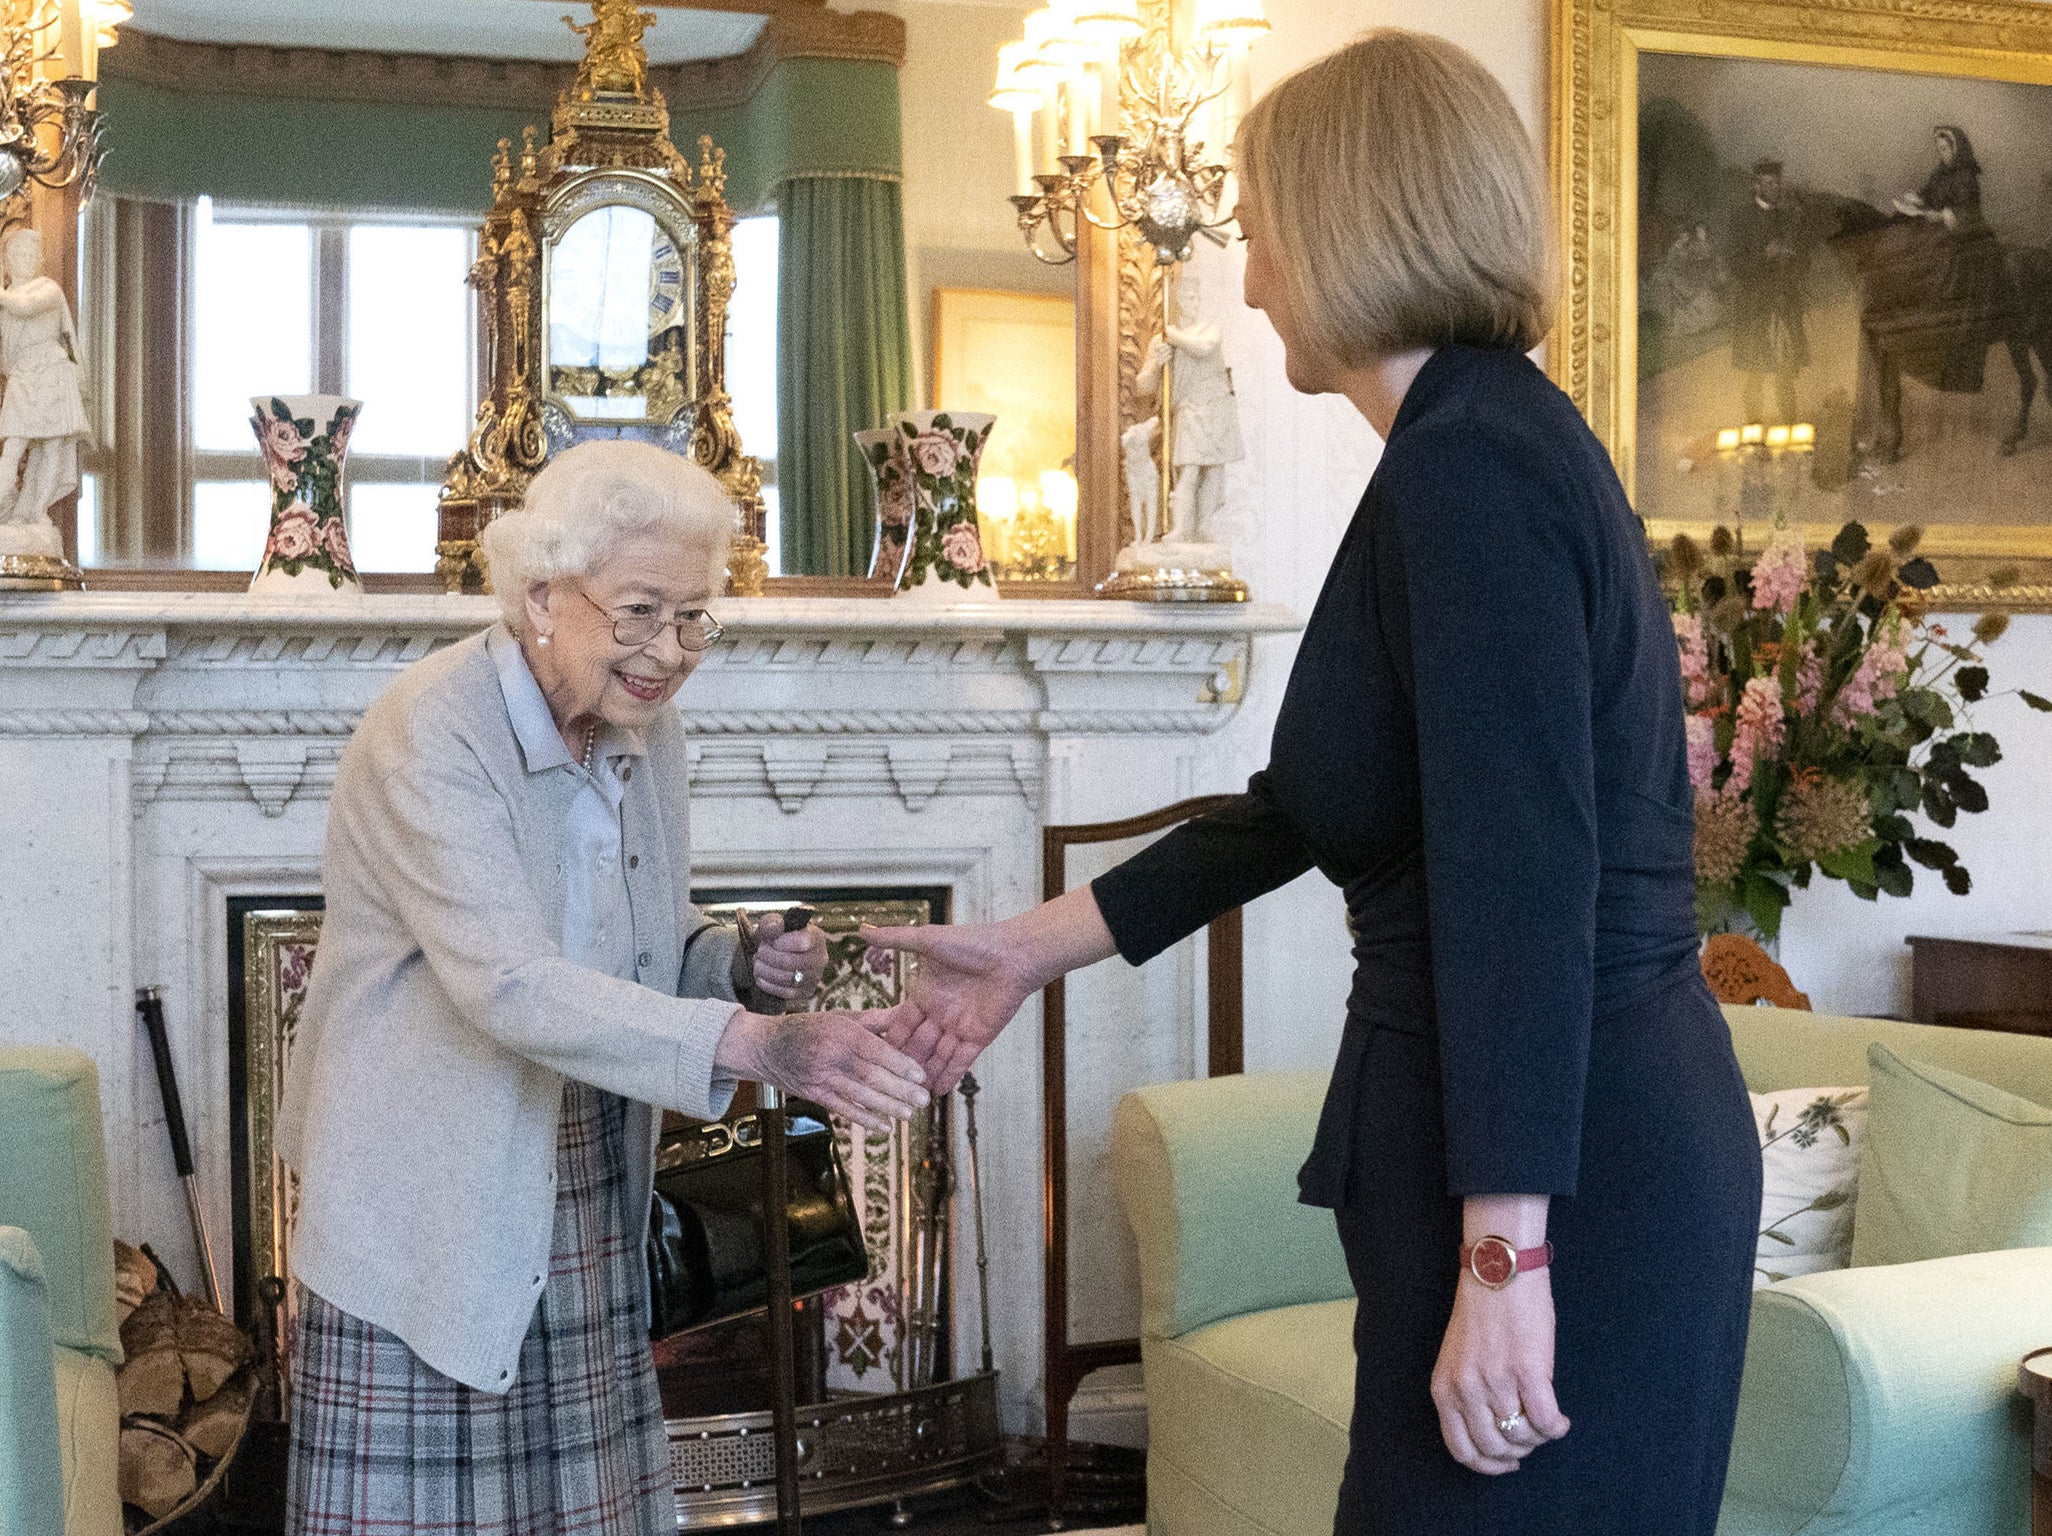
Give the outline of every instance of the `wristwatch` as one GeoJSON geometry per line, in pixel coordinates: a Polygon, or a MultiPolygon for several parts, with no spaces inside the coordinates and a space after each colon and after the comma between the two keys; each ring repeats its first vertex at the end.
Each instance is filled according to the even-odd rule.
{"type": "Polygon", "coordinates": [[[1519,1251],[1504,1237],[1488,1235],[1471,1244],[1464,1244],[1460,1250],[1460,1266],[1488,1289],[1502,1290],[1519,1274],[1543,1268],[1552,1262],[1553,1250],[1550,1242],[1519,1251]]]}

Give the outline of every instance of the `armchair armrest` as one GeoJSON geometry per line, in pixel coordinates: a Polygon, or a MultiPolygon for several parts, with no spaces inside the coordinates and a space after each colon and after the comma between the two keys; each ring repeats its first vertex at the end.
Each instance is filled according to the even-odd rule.
{"type": "Polygon", "coordinates": [[[2052,1248],[2034,1248],[1827,1272],[1792,1279],[1755,1294],[1737,1430],[1718,1536],[1832,1536],[1979,1536],[1994,1532],[2022,1534],[2028,1526],[2029,1418],[2014,1385],[2021,1356],[2052,1341],[2052,1248]]]}
{"type": "Polygon", "coordinates": [[[65,1530],[55,1365],[43,1261],[28,1233],[19,1228],[0,1226],[0,1427],[0,1536],[40,1536],[65,1530]]]}
{"type": "Polygon", "coordinates": [[[1319,1073],[1277,1073],[1160,1084],[1129,1093],[1116,1107],[1112,1137],[1113,1177],[1138,1245],[1144,1337],[1175,1337],[1224,1318],[1294,1304],[1346,1299],[1354,1295],[1330,1212],[1298,1204],[1297,1171],[1310,1149],[1328,1078],[1319,1073]]]}

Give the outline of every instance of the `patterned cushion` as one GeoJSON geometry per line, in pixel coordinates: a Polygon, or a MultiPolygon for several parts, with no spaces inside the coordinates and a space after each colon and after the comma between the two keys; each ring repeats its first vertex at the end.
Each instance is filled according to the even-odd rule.
{"type": "Polygon", "coordinates": [[[1762,1224],[1756,1252],[1755,1289],[1793,1276],[1849,1267],[1860,1147],[1867,1116],[1868,1089],[1855,1086],[1788,1089],[1750,1096],[1762,1144],[1763,1176],[1762,1224]]]}

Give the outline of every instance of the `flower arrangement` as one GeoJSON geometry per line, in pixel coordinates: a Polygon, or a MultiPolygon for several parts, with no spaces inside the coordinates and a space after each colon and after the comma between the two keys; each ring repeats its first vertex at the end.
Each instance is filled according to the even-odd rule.
{"type": "MultiPolygon", "coordinates": [[[[1996,737],[1973,727],[1973,709],[1993,696],[1984,654],[2009,625],[2004,611],[1982,614],[1961,638],[1931,619],[1924,596],[1940,583],[1936,569],[1918,553],[1922,530],[1904,526],[1877,545],[1861,523],[1845,524],[1828,549],[1806,551],[1796,530],[1778,525],[1766,549],[1749,560],[1729,529],[1717,527],[1705,548],[1684,534],[1673,541],[1664,558],[1683,682],[1689,771],[1696,802],[1697,919],[1702,931],[1751,930],[1774,941],[1792,890],[1806,888],[1816,873],[1843,881],[1863,899],[1911,894],[1916,864],[1936,872],[1955,895],[1970,891],[1971,875],[1950,846],[1920,830],[1917,818],[1943,830],[1988,807],[1988,794],[1973,774],[2002,758],[1996,737]]],[[[2052,699],[2014,690],[2033,709],[2052,712],[2052,699]]],[[[2017,580],[2007,569],[1989,578],[1997,590],[2017,580]]]]}

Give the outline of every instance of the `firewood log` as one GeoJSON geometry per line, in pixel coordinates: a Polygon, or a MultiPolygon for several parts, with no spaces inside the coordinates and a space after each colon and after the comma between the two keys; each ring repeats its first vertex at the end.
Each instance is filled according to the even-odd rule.
{"type": "Polygon", "coordinates": [[[249,1361],[251,1353],[247,1337],[229,1321],[195,1298],[185,1298],[179,1321],[179,1350],[194,1400],[202,1403],[210,1398],[236,1371],[249,1361]]]}
{"type": "Polygon", "coordinates": [[[186,1369],[180,1350],[179,1310],[175,1299],[160,1291],[147,1297],[120,1328],[125,1360],[117,1379],[122,1415],[142,1414],[167,1420],[176,1419],[184,1400],[186,1369]]]}
{"type": "Polygon", "coordinates": [[[178,1426],[178,1433],[200,1454],[214,1458],[224,1456],[234,1447],[246,1421],[254,1379],[246,1372],[232,1379],[203,1401],[195,1403],[178,1426]]]}
{"type": "Polygon", "coordinates": [[[193,1449],[175,1432],[148,1419],[138,1419],[123,1426],[119,1447],[119,1483],[122,1500],[143,1510],[153,1518],[161,1518],[194,1492],[198,1483],[193,1449]]]}
{"type": "Polygon", "coordinates": [[[117,1326],[124,1323],[145,1298],[157,1289],[159,1277],[156,1265],[138,1249],[117,1240],[114,1243],[117,1326]]]}

